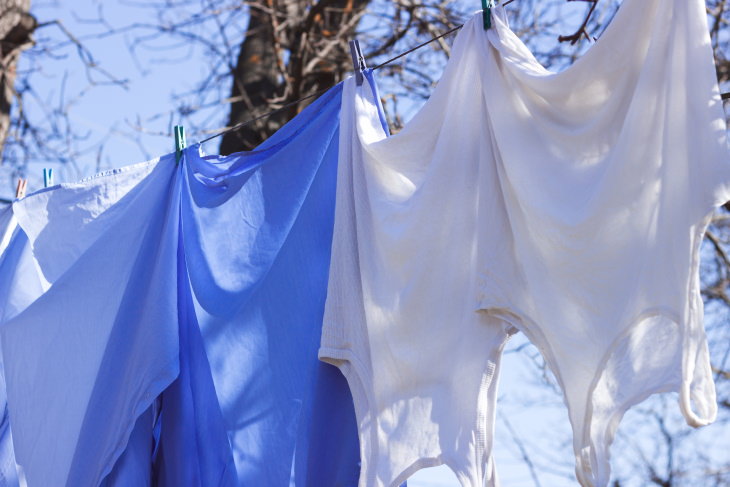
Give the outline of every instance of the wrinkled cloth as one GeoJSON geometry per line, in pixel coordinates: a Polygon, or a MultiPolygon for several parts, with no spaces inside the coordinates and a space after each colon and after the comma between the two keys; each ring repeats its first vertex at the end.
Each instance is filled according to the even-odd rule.
{"type": "Polygon", "coordinates": [[[376,104],[366,89],[347,88],[343,98],[343,125],[334,251],[320,357],[343,368],[354,394],[364,452],[361,486],[388,485],[404,471],[442,461],[452,466],[463,485],[476,485],[485,474],[483,442],[470,426],[477,410],[493,415],[478,389],[486,360],[497,363],[496,343],[511,326],[525,333],[539,349],[562,388],[574,434],[577,477],[582,486],[606,486],[610,479],[609,448],[623,412],[655,392],[676,391],[687,423],[695,427],[712,422],[716,414],[715,393],[708,355],[698,277],[699,247],[713,209],[730,198],[730,179],[724,119],[702,0],[625,0],[601,39],[572,66],[557,74],[545,70],[509,28],[502,7],[492,9],[493,28],[485,32],[479,12],[460,31],[443,77],[425,106],[400,133],[388,139],[377,123],[376,104]]]}
{"type": "Polygon", "coordinates": [[[482,91],[491,121],[499,180],[507,217],[495,230],[506,242],[483,247],[480,267],[482,282],[479,307],[504,318],[522,330],[540,350],[562,387],[573,428],[578,480],[585,486],[606,486],[610,479],[609,448],[624,411],[656,392],[679,392],[679,404],[688,424],[696,427],[712,422],[716,415],[716,398],[703,322],[703,308],[699,283],[699,248],[713,209],[730,199],[730,166],[728,159],[725,118],[718,88],[703,0],[626,0],[598,42],[572,66],[559,74],[544,70],[508,27],[503,15],[495,19],[496,28],[488,33],[489,44],[477,41],[485,35],[472,24],[470,38],[492,66],[484,74],[482,91]],[[498,262],[512,262],[511,270],[498,262]]]}
{"type": "MultiPolygon", "coordinates": [[[[0,216],[0,255],[0,326],[23,310],[51,286],[42,276],[36,264],[26,235],[18,226],[10,206],[0,216]]],[[[137,446],[140,441],[151,445],[151,436],[152,418],[148,415],[141,416],[134,431],[145,431],[149,433],[140,439],[140,433],[134,434],[121,458],[116,464],[112,472],[104,481],[103,485],[107,487],[135,485],[142,487],[149,484],[151,477],[149,447],[146,455],[144,449],[137,446]]],[[[13,447],[5,384],[4,373],[0,366],[0,402],[3,411],[0,426],[0,487],[16,487],[20,485],[13,447]]]]}
{"type": "Polygon", "coordinates": [[[11,206],[0,211],[0,324],[14,317],[47,290],[50,285],[42,276],[35,263],[27,236],[18,225],[11,206]]]}
{"type": "Polygon", "coordinates": [[[141,467],[126,474],[143,476],[141,459],[150,449],[151,418],[159,435],[152,475],[165,485],[228,485],[232,474],[236,485],[354,486],[359,473],[357,431],[349,393],[340,372],[316,360],[325,297],[333,221],[341,91],[340,85],[319,98],[256,150],[224,157],[204,156],[199,146],[187,148],[177,169],[172,155],[28,197],[15,205],[19,221],[30,237],[41,269],[59,283],[3,331],[3,346],[10,350],[14,389],[9,390],[12,424],[21,423],[22,443],[18,456],[31,485],[95,486],[103,478],[116,480],[115,460],[141,467]],[[158,418],[150,411],[154,400],[161,399],[158,418]],[[120,456],[129,436],[136,446],[120,456]],[[62,375],[78,378],[70,385],[56,377],[62,375]],[[196,478],[196,461],[207,470],[196,478]],[[44,403],[27,406],[40,395],[44,403]],[[57,426],[60,417],[73,419],[57,426]]]}
{"type": "Polygon", "coordinates": [[[28,235],[41,270],[53,286],[25,310],[2,327],[2,343],[11,423],[17,463],[21,465],[29,486],[97,486],[110,472],[126,446],[137,419],[179,374],[176,256],[180,199],[170,197],[180,185],[180,177],[170,156],[161,161],[137,165],[80,183],[63,185],[31,195],[13,205],[18,222],[28,235]]]}
{"type": "Polygon", "coordinates": [[[230,437],[240,485],[355,486],[359,472],[359,453],[353,406],[344,381],[332,367],[316,360],[326,293],[334,213],[341,93],[340,84],[323,95],[254,151],[226,156],[206,156],[193,146],[186,154],[188,193],[183,201],[183,231],[196,310],[222,410],[230,437]]]}
{"type": "Polygon", "coordinates": [[[478,65],[464,58],[465,45],[458,37],[450,63],[431,98],[401,132],[388,138],[378,115],[379,103],[370,77],[359,88],[352,79],[346,81],[343,97],[335,225],[329,283],[319,358],[338,366],[347,378],[353,396],[360,434],[361,454],[360,487],[394,486],[422,468],[443,464],[451,468],[463,486],[498,485],[491,458],[498,373],[502,350],[514,327],[477,310],[478,279],[477,274],[481,198],[494,198],[487,183],[495,178],[494,166],[480,162],[491,148],[481,104],[472,102],[479,77],[478,65]]]}
{"type": "MultiPolygon", "coordinates": [[[[26,235],[18,226],[11,207],[0,210],[0,325],[16,315],[43,293],[48,286],[43,280],[35,265],[26,235]]],[[[7,402],[4,371],[0,360],[0,407],[2,411],[0,422],[0,487],[17,487],[19,483],[13,447],[7,402]]]]}
{"type": "Polygon", "coordinates": [[[159,431],[153,465],[154,486],[181,486],[204,487],[208,486],[233,487],[237,485],[236,472],[225,426],[217,398],[199,326],[196,318],[186,265],[184,243],[178,239],[177,260],[177,295],[180,354],[180,373],[174,382],[162,393],[160,400],[159,431]]]}

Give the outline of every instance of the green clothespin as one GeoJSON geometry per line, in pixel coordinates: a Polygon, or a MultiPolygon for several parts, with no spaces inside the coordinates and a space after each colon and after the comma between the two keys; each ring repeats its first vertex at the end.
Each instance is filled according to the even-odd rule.
{"type": "Polygon", "coordinates": [[[43,172],[44,186],[46,188],[53,185],[53,174],[52,169],[43,168],[43,172]]]}
{"type": "Polygon", "coordinates": [[[482,9],[483,17],[483,22],[484,30],[490,29],[492,25],[491,18],[491,10],[494,6],[494,0],[482,0],[482,4],[483,10],[482,9]]]}
{"type": "Polygon", "coordinates": [[[174,126],[175,148],[175,157],[176,165],[179,164],[180,159],[182,158],[183,150],[186,146],[185,133],[183,126],[177,125],[174,126]]]}

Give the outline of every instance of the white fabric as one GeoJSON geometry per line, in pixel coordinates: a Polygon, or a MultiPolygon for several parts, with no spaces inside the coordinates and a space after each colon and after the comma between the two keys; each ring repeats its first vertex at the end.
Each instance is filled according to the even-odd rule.
{"type": "Polygon", "coordinates": [[[494,415],[476,396],[486,361],[498,363],[498,345],[508,326],[486,321],[488,315],[522,330],[540,350],[562,387],[573,428],[578,480],[584,486],[606,486],[610,477],[608,448],[625,410],[655,392],[679,391],[681,410],[692,427],[710,423],[716,415],[715,393],[709,364],[698,278],[698,250],[712,209],[730,198],[730,179],[724,121],[702,0],[626,0],[600,40],[572,66],[559,74],[546,71],[508,27],[502,8],[494,8],[494,28],[485,33],[479,13],[460,31],[445,73],[430,100],[401,133],[387,139],[379,126],[370,89],[347,85],[343,98],[340,171],[332,267],[320,358],[339,365],[347,375],[356,401],[363,453],[362,486],[392,485],[417,467],[446,460],[464,485],[474,485],[486,473],[477,466],[487,453],[473,431],[474,419],[494,415]]]}
{"type": "Polygon", "coordinates": [[[420,468],[447,463],[464,486],[495,485],[490,462],[497,370],[503,346],[512,327],[476,310],[479,214],[480,195],[494,199],[490,186],[497,180],[493,165],[479,163],[492,149],[481,104],[473,102],[479,65],[473,62],[456,63],[461,57],[458,40],[454,58],[431,99],[401,133],[387,139],[378,116],[377,102],[367,80],[358,88],[352,79],[346,81],[343,99],[334,237],[320,358],[341,368],[351,387],[360,431],[361,453],[360,486],[396,486],[420,468]]]}

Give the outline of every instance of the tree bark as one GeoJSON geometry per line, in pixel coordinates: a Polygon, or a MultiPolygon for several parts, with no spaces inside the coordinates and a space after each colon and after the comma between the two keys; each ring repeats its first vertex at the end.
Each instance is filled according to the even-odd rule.
{"type": "MultiPolygon", "coordinates": [[[[300,0],[260,0],[251,6],[250,23],[233,72],[232,100],[228,126],[232,127],[239,123],[250,120],[302,97],[328,88],[343,79],[344,75],[352,70],[347,40],[353,36],[358,17],[370,0],[321,0],[309,5],[300,0]]],[[[299,112],[301,104],[224,135],[220,148],[220,154],[253,149],[299,112]]]]}
{"type": "Polygon", "coordinates": [[[30,5],[30,0],[0,0],[0,153],[1,155],[9,132],[11,109],[15,95],[14,87],[18,59],[22,50],[32,45],[32,34],[37,26],[37,20],[29,13],[30,5]]]}

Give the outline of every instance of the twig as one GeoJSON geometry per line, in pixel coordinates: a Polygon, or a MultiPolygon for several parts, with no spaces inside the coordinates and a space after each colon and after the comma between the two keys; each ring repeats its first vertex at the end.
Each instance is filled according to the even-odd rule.
{"type": "Polygon", "coordinates": [[[107,83],[121,86],[123,89],[128,90],[129,81],[117,78],[112,74],[100,67],[90,50],[84,46],[80,39],[75,36],[72,32],[67,29],[61,20],[54,20],[38,24],[37,28],[42,28],[48,26],[55,25],[68,39],[76,48],[80,59],[86,68],[87,73],[87,77],[90,83],[97,84],[92,78],[90,73],[95,70],[110,81],[107,83]]]}
{"type": "Polygon", "coordinates": [[[730,268],[730,258],[726,252],[723,248],[718,238],[714,234],[714,233],[708,230],[705,234],[708,239],[712,243],[716,250],[716,252],[723,262],[727,268],[730,268]]]}
{"type": "Polygon", "coordinates": [[[541,485],[533,463],[521,439],[512,426],[506,416],[500,414],[500,417],[507,428],[512,438],[519,450],[523,460],[527,466],[531,476],[536,486],[541,487],[541,485]]]}
{"type": "Polygon", "coordinates": [[[571,45],[575,45],[579,41],[583,35],[590,40],[590,36],[586,29],[589,21],[597,5],[598,0],[566,0],[570,2],[573,1],[583,1],[592,3],[592,4],[583,22],[579,28],[572,34],[567,36],[560,35],[558,38],[558,42],[570,42],[571,45]]]}

